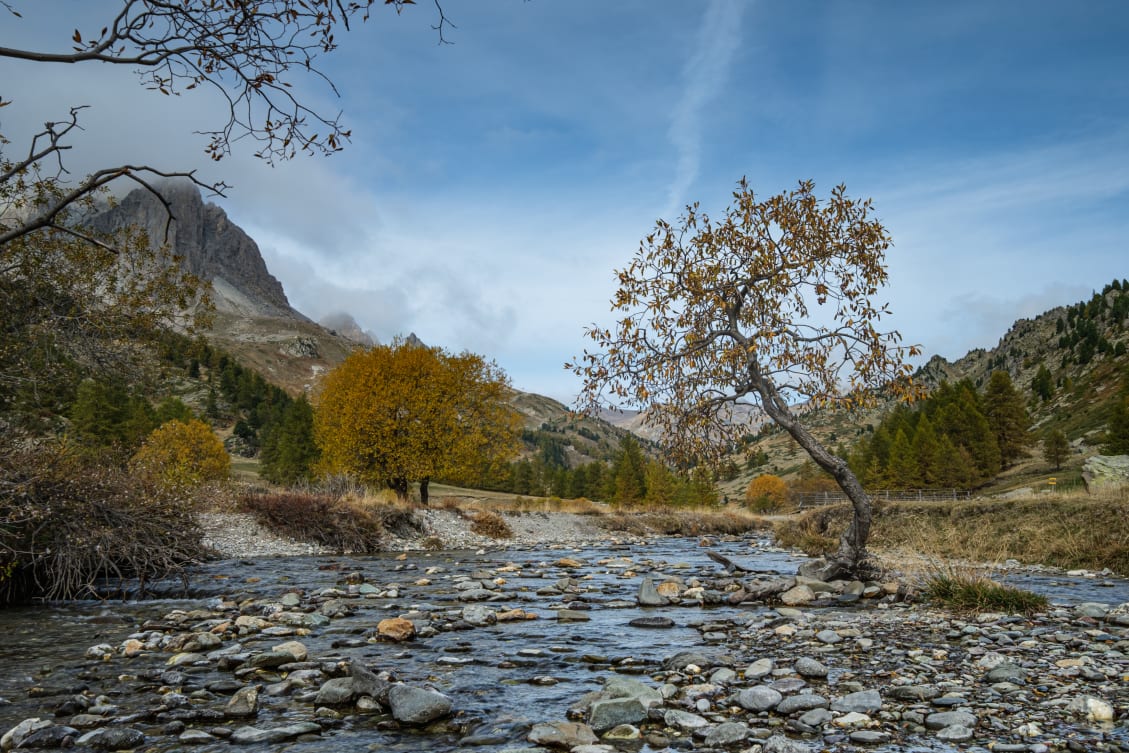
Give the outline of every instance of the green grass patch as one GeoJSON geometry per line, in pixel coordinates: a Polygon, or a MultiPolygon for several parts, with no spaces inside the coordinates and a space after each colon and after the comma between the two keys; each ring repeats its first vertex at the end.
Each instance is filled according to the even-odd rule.
{"type": "Polygon", "coordinates": [[[979,575],[948,570],[936,570],[926,577],[924,592],[929,600],[959,612],[999,612],[1028,615],[1045,610],[1048,605],[1047,597],[1025,590],[1000,584],[988,578],[979,575]]]}

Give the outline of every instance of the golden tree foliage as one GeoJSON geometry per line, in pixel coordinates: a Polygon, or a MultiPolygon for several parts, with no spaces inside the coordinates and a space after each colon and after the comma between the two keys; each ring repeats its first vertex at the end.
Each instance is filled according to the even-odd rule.
{"type": "Polygon", "coordinates": [[[788,492],[788,486],[784,480],[774,474],[763,474],[751,480],[748,485],[745,493],[746,503],[751,507],[766,511],[778,509],[787,500],[788,492]]]}
{"type": "Polygon", "coordinates": [[[454,480],[472,477],[484,464],[509,459],[516,451],[520,418],[507,403],[509,384],[501,368],[472,353],[453,354],[409,342],[397,341],[391,345],[356,351],[323,379],[315,408],[315,434],[322,453],[322,472],[354,474],[367,483],[388,485],[405,498],[411,481],[421,481],[421,495],[426,503],[426,483],[435,475],[454,480]]]}
{"type": "Polygon", "coordinates": [[[916,346],[901,346],[899,333],[878,328],[888,308],[874,298],[888,279],[883,257],[891,241],[868,201],[850,199],[840,184],[825,202],[816,197],[812,181],[801,181],[796,189],[759,201],[743,178],[724,217],[716,221],[692,204],[676,226],[660,219],[627,268],[618,272],[619,287],[611,304],[619,319],[612,329],[594,326],[585,332],[599,347],[568,366],[585,381],[578,404],[589,410],[610,402],[644,410],[678,461],[720,460],[745,429],[731,419],[735,405],[749,405],[762,409],[803,447],[817,464],[830,473],[855,502],[856,519],[843,541],[838,559],[856,566],[864,553],[870,518],[869,500],[843,459],[835,457],[803,426],[790,406],[803,401],[815,406],[856,407],[871,402],[880,387],[910,399],[915,391],[905,359],[918,353],[916,346]]]}
{"type": "Polygon", "coordinates": [[[132,460],[131,465],[138,473],[171,486],[197,486],[204,483],[226,480],[230,474],[231,459],[222,443],[207,424],[196,419],[185,422],[175,420],[169,421],[151,432],[132,460]]]}

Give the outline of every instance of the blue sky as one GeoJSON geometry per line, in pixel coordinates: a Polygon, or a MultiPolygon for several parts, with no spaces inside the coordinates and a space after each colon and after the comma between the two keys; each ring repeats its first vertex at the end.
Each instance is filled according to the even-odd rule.
{"type": "MultiPolygon", "coordinates": [[[[340,38],[341,48],[325,61],[341,99],[310,83],[306,93],[330,111],[341,110],[354,135],[348,150],[331,158],[302,159],[271,169],[249,157],[249,146],[217,164],[208,163],[194,130],[214,122],[220,105],[204,93],[171,100],[141,90],[127,70],[0,63],[0,96],[14,101],[0,120],[0,131],[13,140],[74,104],[93,104],[72,159],[79,170],[110,160],[147,161],[227,180],[235,188],[219,204],[256,239],[295,307],[315,319],[344,309],[382,340],[413,331],[428,343],[496,358],[518,388],[570,401],[579,385],[561,366],[584,347],[583,327],[607,319],[615,276],[659,217],[673,220],[688,201],[720,215],[742,175],[764,196],[811,177],[822,194],[841,181],[852,196],[871,197],[895,243],[889,255],[891,321],[907,340],[953,360],[974,347],[992,347],[1013,320],[1082,299],[1115,277],[1129,277],[1129,6],[1123,2],[808,2],[596,0],[445,0],[451,45],[437,45],[434,8],[425,1],[398,16],[381,6],[369,23],[340,38]]],[[[0,45],[63,48],[77,22],[96,29],[109,0],[17,2],[26,19],[0,24],[0,45]]]]}

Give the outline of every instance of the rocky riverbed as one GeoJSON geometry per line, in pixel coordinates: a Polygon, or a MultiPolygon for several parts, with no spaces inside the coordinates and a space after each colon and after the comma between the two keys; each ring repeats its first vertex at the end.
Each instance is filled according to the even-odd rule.
{"type": "Polygon", "coordinates": [[[322,556],[244,559],[209,564],[192,575],[192,599],[120,604],[46,606],[0,614],[2,677],[0,681],[0,749],[72,747],[91,750],[404,750],[744,751],[770,753],[821,751],[1129,751],[1129,611],[1128,584],[1116,580],[1031,618],[991,614],[956,616],[917,603],[904,583],[815,582],[792,577],[800,560],[757,539],[702,541],[663,539],[644,544],[595,541],[582,548],[558,545],[477,552],[409,552],[365,559],[322,556]]]}

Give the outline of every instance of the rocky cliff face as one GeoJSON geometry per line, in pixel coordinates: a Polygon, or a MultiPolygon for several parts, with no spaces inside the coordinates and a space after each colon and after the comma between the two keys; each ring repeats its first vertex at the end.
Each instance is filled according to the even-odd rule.
{"type": "MultiPolygon", "coordinates": [[[[173,183],[161,187],[162,194],[171,202],[174,220],[169,227],[167,239],[174,254],[181,257],[186,270],[213,284],[217,307],[222,311],[249,316],[306,319],[291,308],[281,284],[267,269],[256,243],[240,228],[230,221],[223,209],[213,204],[204,202],[198,189],[189,183],[173,183]]],[[[168,215],[163,205],[148,190],[136,189],[120,200],[117,205],[88,218],[87,222],[96,230],[108,232],[132,225],[144,228],[155,245],[164,241],[168,215]]]]}

